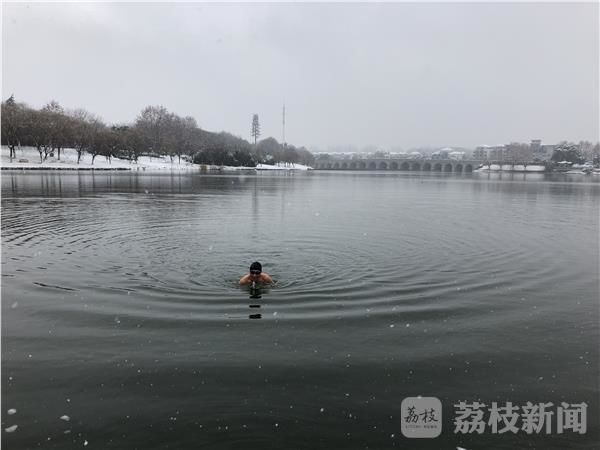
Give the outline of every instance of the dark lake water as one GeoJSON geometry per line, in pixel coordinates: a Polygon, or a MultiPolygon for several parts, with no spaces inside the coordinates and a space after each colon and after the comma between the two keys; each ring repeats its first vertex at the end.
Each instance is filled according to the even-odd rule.
{"type": "Polygon", "coordinates": [[[599,425],[599,249],[600,177],[507,174],[431,175],[388,173],[313,173],[238,175],[91,173],[2,173],[2,448],[173,449],[361,449],[410,448],[437,449],[598,448],[599,425]],[[455,432],[456,405],[461,401],[520,405],[554,403],[551,433],[474,433],[455,432]],[[401,400],[419,395],[437,397],[442,402],[442,434],[434,439],[408,439],[401,434],[401,400]],[[556,431],[557,405],[587,403],[587,432],[556,431]],[[274,287],[253,293],[236,283],[255,259],[277,280],[274,287]]]}

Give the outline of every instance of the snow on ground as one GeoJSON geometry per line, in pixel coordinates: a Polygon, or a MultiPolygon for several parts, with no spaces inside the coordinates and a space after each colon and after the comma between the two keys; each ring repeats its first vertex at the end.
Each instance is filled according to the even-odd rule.
{"type": "MultiPolygon", "coordinates": [[[[137,162],[115,158],[110,161],[103,156],[97,156],[92,166],[92,156],[84,152],[79,164],[77,164],[77,152],[73,149],[66,149],[61,152],[61,160],[57,158],[57,152],[53,157],[49,157],[41,163],[39,153],[35,148],[26,147],[16,150],[16,158],[11,162],[9,156],[9,149],[3,146],[0,153],[0,166],[4,168],[27,169],[88,169],[150,171],[227,171],[256,170],[252,167],[215,166],[195,164],[182,160],[180,164],[175,156],[172,163],[169,157],[140,157],[137,162]]],[[[263,170],[308,170],[312,168],[298,164],[288,164],[280,163],[278,166],[259,164],[256,169],[263,170]]]]}
{"type": "Polygon", "coordinates": [[[294,163],[278,163],[277,165],[257,164],[256,169],[259,170],[312,170],[312,167],[294,163]]]}
{"type": "Polygon", "coordinates": [[[40,169],[44,168],[53,169],[96,169],[139,170],[200,170],[200,166],[182,160],[181,165],[175,157],[172,164],[169,157],[156,158],[146,157],[140,157],[137,163],[131,161],[112,158],[110,162],[103,156],[97,156],[92,166],[92,156],[88,154],[84,153],[79,164],[77,164],[77,152],[73,149],[66,149],[61,152],[61,158],[59,161],[55,152],[53,157],[49,157],[41,163],[39,153],[35,148],[24,148],[16,150],[16,157],[10,162],[8,147],[2,147],[0,162],[2,168],[16,168],[25,169],[29,168],[40,169]]]}
{"type": "Polygon", "coordinates": [[[490,166],[484,165],[475,170],[475,172],[494,172],[498,171],[515,172],[539,172],[537,173],[545,172],[546,169],[544,165],[536,164],[530,164],[526,166],[522,165],[518,165],[506,164],[502,165],[496,164],[491,164],[490,166]]]}

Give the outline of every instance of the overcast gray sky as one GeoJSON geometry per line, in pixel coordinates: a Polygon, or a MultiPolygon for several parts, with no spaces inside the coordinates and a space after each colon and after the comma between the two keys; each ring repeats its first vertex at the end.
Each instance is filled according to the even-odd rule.
{"type": "Polygon", "coordinates": [[[598,4],[433,3],[365,4],[157,4],[149,3],[127,4],[3,4],[2,42],[2,94],[38,107],[54,98],[67,108],[84,107],[109,122],[132,121],[144,106],[159,103],[177,114],[194,116],[202,128],[213,131],[225,130],[250,140],[252,113],[259,113],[263,134],[281,140],[281,111],[284,100],[287,111],[286,139],[289,143],[324,148],[337,144],[376,145],[386,148],[443,145],[472,146],[538,138],[549,144],[561,140],[599,139],[598,4]]]}

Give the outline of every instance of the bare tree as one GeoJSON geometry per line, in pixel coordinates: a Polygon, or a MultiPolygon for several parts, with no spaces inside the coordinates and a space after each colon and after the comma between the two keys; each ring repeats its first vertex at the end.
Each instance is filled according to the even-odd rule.
{"type": "Polygon", "coordinates": [[[218,133],[201,130],[193,117],[182,117],[170,112],[164,106],[149,106],[143,109],[133,124],[123,124],[105,125],[101,119],[82,109],[65,111],[57,101],[51,101],[39,111],[15,102],[12,96],[2,103],[2,144],[9,147],[11,161],[16,155],[15,147],[22,145],[34,146],[40,154],[40,162],[44,161],[53,151],[57,151],[60,160],[62,150],[68,147],[76,149],[78,165],[84,153],[92,155],[92,165],[96,156],[103,155],[110,161],[113,156],[124,157],[136,161],[141,154],[169,155],[172,163],[176,155],[181,163],[182,155],[189,155],[196,161],[233,165],[253,165],[257,162],[272,161],[284,161],[292,162],[312,157],[308,151],[302,148],[303,152],[291,145],[287,150],[272,137],[258,142],[261,133],[258,113],[253,115],[252,127],[253,145],[246,140],[226,132],[218,133]]]}
{"type": "Polygon", "coordinates": [[[57,157],[60,161],[61,150],[68,144],[71,139],[69,135],[72,130],[70,126],[69,119],[65,114],[64,110],[57,101],[53,100],[42,108],[42,112],[46,113],[47,121],[48,119],[50,145],[52,153],[57,149],[57,157]]]}
{"type": "Polygon", "coordinates": [[[138,129],[129,125],[115,125],[111,128],[115,134],[117,141],[117,146],[114,155],[127,158],[130,162],[133,161],[137,162],[139,155],[143,152],[144,146],[143,140],[138,129]]]}
{"type": "Polygon", "coordinates": [[[77,110],[69,111],[67,115],[71,120],[71,135],[72,143],[77,153],[77,164],[79,164],[83,153],[89,149],[93,140],[93,134],[101,122],[100,119],[82,108],[77,110]]]}
{"type": "Polygon", "coordinates": [[[142,110],[136,120],[135,125],[143,136],[146,142],[147,152],[155,154],[162,154],[167,152],[168,143],[167,140],[167,135],[169,131],[170,122],[172,122],[172,115],[164,106],[148,106],[142,110]]]}
{"type": "Polygon", "coordinates": [[[283,158],[286,163],[290,163],[294,164],[299,162],[299,156],[297,151],[295,147],[291,145],[285,147],[283,153],[283,158]]]}
{"type": "Polygon", "coordinates": [[[314,165],[315,161],[315,158],[313,154],[308,150],[304,147],[301,147],[297,149],[299,161],[302,165],[310,166],[314,165]]]}
{"type": "Polygon", "coordinates": [[[1,124],[1,128],[2,144],[8,145],[11,160],[16,157],[16,152],[15,148],[20,145],[24,132],[24,125],[25,105],[16,103],[12,94],[11,97],[1,104],[1,115],[2,119],[1,124]]]}
{"type": "Polygon", "coordinates": [[[265,161],[275,163],[283,161],[283,147],[274,137],[269,137],[262,140],[257,144],[256,149],[256,155],[258,160],[265,161]]]}
{"type": "Polygon", "coordinates": [[[114,137],[112,131],[101,122],[95,122],[91,124],[92,128],[90,133],[91,139],[89,148],[87,150],[92,156],[92,166],[94,163],[95,157],[99,155],[104,155],[110,162],[110,156],[111,156],[114,143],[114,137]]]}
{"type": "Polygon", "coordinates": [[[596,143],[593,147],[591,151],[591,157],[594,164],[600,164],[600,143],[596,143]]]}
{"type": "Polygon", "coordinates": [[[26,130],[26,134],[29,141],[37,150],[40,156],[40,162],[43,162],[51,151],[51,131],[50,118],[48,112],[44,111],[39,111],[32,109],[26,111],[24,119],[26,130]]]}
{"type": "Polygon", "coordinates": [[[193,117],[187,117],[183,118],[173,114],[170,126],[170,138],[171,136],[173,150],[170,155],[177,154],[179,165],[181,162],[181,155],[191,155],[194,151],[195,144],[194,146],[195,131],[198,127],[196,121],[193,117]]]}

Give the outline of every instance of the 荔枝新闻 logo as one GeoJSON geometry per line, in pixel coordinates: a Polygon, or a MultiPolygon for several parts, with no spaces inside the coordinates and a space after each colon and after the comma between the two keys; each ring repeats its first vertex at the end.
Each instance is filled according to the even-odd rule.
{"type": "Polygon", "coordinates": [[[434,438],[440,435],[442,430],[442,408],[441,401],[435,397],[419,397],[408,397],[403,400],[401,404],[401,414],[402,418],[401,427],[401,431],[404,436],[408,438],[434,438]]]}

